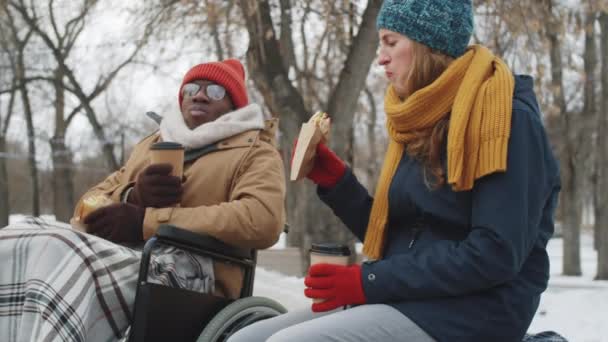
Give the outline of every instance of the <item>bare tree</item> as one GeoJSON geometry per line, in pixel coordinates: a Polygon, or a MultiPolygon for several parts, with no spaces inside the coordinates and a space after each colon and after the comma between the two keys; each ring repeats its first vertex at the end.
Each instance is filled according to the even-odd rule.
{"type": "Polygon", "coordinates": [[[560,199],[563,216],[563,235],[564,239],[563,270],[563,275],[581,275],[580,249],[580,231],[582,207],[581,194],[582,189],[577,182],[577,176],[576,143],[578,136],[578,132],[574,118],[574,114],[568,112],[564,93],[563,80],[562,44],[560,38],[563,33],[562,20],[552,0],[543,0],[547,20],[545,33],[549,43],[551,66],[551,78],[553,98],[552,110],[557,111],[560,118],[560,132],[565,141],[559,153],[561,171],[562,189],[560,199]]]}
{"type": "Polygon", "coordinates": [[[205,6],[207,14],[207,23],[211,32],[215,47],[216,55],[219,61],[225,59],[224,54],[224,50],[222,46],[222,40],[220,34],[219,26],[220,20],[220,11],[221,2],[219,6],[215,1],[211,0],[205,0],[205,6]]]}
{"type": "Polygon", "coordinates": [[[9,57],[13,76],[15,80],[15,90],[19,92],[27,128],[28,154],[28,164],[32,190],[32,215],[36,216],[40,215],[39,183],[38,168],[36,161],[35,129],[33,123],[33,113],[27,83],[25,57],[25,50],[33,32],[31,29],[23,31],[9,10],[5,6],[4,8],[6,23],[8,27],[11,46],[4,51],[9,57]],[[11,47],[14,51],[12,52],[8,51],[11,47]]]}
{"type": "MultiPolygon", "coordinates": [[[[593,171],[595,162],[593,140],[594,134],[589,134],[595,130],[597,121],[598,107],[596,92],[598,84],[597,79],[598,51],[596,41],[597,37],[595,28],[597,19],[597,9],[592,2],[588,2],[585,7],[584,19],[580,20],[584,23],[585,42],[585,46],[583,54],[584,70],[584,81],[583,108],[579,122],[577,135],[578,139],[577,145],[578,165],[577,177],[580,177],[577,181],[578,186],[586,189],[589,183],[593,181],[593,171]]],[[[596,232],[594,235],[594,244],[597,248],[598,237],[596,232]]],[[[581,196],[584,196],[582,191],[580,191],[581,196]]]]}
{"type": "MultiPolygon", "coordinates": [[[[296,66],[297,62],[289,59],[296,54],[288,51],[290,38],[288,26],[290,3],[286,1],[281,2],[283,13],[281,45],[275,31],[270,13],[269,1],[240,0],[240,7],[245,17],[250,39],[247,55],[248,69],[273,116],[281,116],[282,146],[289,146],[296,137],[301,123],[307,120],[311,114],[302,93],[292,85],[286,65],[296,66]]],[[[340,71],[337,84],[333,85],[332,77],[327,74],[322,78],[330,90],[326,108],[333,120],[333,129],[332,148],[348,162],[352,162],[352,123],[361,91],[364,86],[368,71],[376,52],[377,40],[374,23],[382,1],[373,0],[368,2],[357,34],[348,50],[344,66],[340,71]]],[[[310,186],[289,183],[288,188],[288,220],[292,227],[289,238],[291,245],[298,245],[305,251],[313,241],[330,240],[352,244],[353,238],[333,216],[328,209],[322,206],[310,186]]],[[[314,73],[316,59],[308,57],[308,48],[304,45],[302,73],[307,71],[309,62],[314,73]]],[[[326,67],[331,55],[329,51],[333,45],[328,41],[325,46],[326,67]]],[[[290,151],[286,147],[283,156],[289,170],[290,151]]],[[[309,88],[319,88],[321,82],[309,88]]],[[[324,31],[321,40],[326,36],[324,31]]],[[[306,9],[310,9],[308,1],[306,9]]],[[[311,77],[305,82],[315,79],[311,77]]]]}
{"type": "Polygon", "coordinates": [[[62,67],[58,66],[54,74],[55,104],[55,126],[53,135],[50,142],[53,166],[53,175],[52,179],[53,189],[53,212],[57,220],[68,222],[72,215],[75,202],[74,196],[73,171],[74,165],[71,151],[66,144],[66,135],[67,129],[74,116],[73,113],[65,119],[65,89],[63,85],[64,71],[62,67]]]}
{"type": "Polygon", "coordinates": [[[280,28],[280,35],[279,46],[281,50],[280,53],[283,59],[284,65],[286,70],[289,71],[292,67],[298,71],[298,67],[295,54],[295,50],[292,35],[293,18],[292,13],[292,0],[280,0],[281,17],[280,28]]]}
{"type": "MultiPolygon", "coordinates": [[[[67,80],[67,84],[64,84],[65,89],[73,93],[79,101],[95,134],[102,145],[104,155],[109,169],[114,170],[119,167],[114,151],[114,143],[106,138],[106,133],[99,121],[98,116],[91,102],[99,95],[104,92],[122,69],[134,61],[140,50],[146,45],[155,25],[162,14],[162,11],[157,12],[145,26],[141,37],[135,41],[135,45],[130,54],[106,74],[100,75],[92,91],[87,94],[82,84],[77,78],[74,72],[74,66],[69,66],[68,57],[73,47],[77,37],[85,27],[85,19],[98,0],[83,0],[79,11],[66,25],[64,34],[60,33],[57,27],[53,23],[53,30],[49,33],[41,23],[41,18],[37,13],[35,7],[28,7],[23,0],[10,0],[9,5],[17,11],[28,25],[42,40],[50,50],[58,65],[60,72],[67,80]]],[[[51,19],[54,10],[51,2],[49,8],[51,19]]]]}
{"type": "MultiPolygon", "coordinates": [[[[6,226],[9,222],[10,209],[9,190],[9,182],[7,164],[6,162],[7,148],[6,134],[9,126],[10,118],[12,116],[15,92],[12,92],[6,108],[6,115],[0,115],[0,227],[6,226]]],[[[0,114],[2,114],[2,104],[0,101],[0,114]]]]}
{"type": "MultiPolygon", "coordinates": [[[[11,49],[10,38],[5,34],[9,31],[6,20],[0,20],[0,41],[2,60],[0,67],[0,98],[0,226],[6,226],[9,222],[10,209],[9,190],[9,182],[7,164],[7,158],[8,156],[6,136],[10,121],[13,111],[16,92],[16,79],[13,77],[9,59],[11,49]],[[9,98],[6,110],[1,100],[5,94],[9,96],[9,98]],[[9,83],[8,79],[12,79],[9,83]]],[[[5,4],[0,1],[0,17],[6,18],[5,9],[5,4]]]]}
{"type": "Polygon", "coordinates": [[[118,161],[115,155],[114,144],[107,136],[106,130],[102,125],[92,103],[97,97],[105,92],[121,70],[134,61],[139,52],[146,44],[156,20],[160,14],[152,17],[143,30],[142,36],[137,39],[131,52],[111,70],[105,74],[100,75],[93,89],[87,93],[84,89],[84,83],[78,79],[74,71],[77,66],[70,64],[69,60],[81,34],[87,25],[87,19],[97,4],[97,0],[82,0],[76,11],[69,12],[64,9],[61,13],[57,13],[59,6],[54,6],[54,1],[49,2],[46,14],[40,14],[44,9],[33,5],[28,7],[24,0],[9,1],[10,9],[19,15],[28,28],[38,36],[48,49],[57,64],[51,76],[46,79],[53,89],[55,94],[54,103],[54,132],[49,142],[51,147],[53,164],[54,212],[57,219],[66,221],[71,217],[74,203],[74,190],[72,169],[74,169],[72,153],[66,145],[66,133],[75,116],[81,112],[85,113],[97,137],[102,144],[107,167],[112,171],[119,167],[118,161]],[[81,102],[68,113],[66,109],[65,96],[67,90],[81,102]],[[67,18],[63,20],[57,20],[58,17],[67,18]]]}
{"type": "MultiPolygon", "coordinates": [[[[6,226],[9,222],[10,209],[9,190],[9,181],[7,165],[8,150],[7,149],[7,133],[11,117],[12,117],[16,92],[16,78],[12,77],[12,81],[9,83],[10,87],[9,98],[5,112],[2,102],[0,101],[0,227],[6,226]]],[[[3,48],[3,52],[7,54],[7,49],[9,45],[2,32],[0,33],[0,43],[3,48]]],[[[5,32],[3,22],[0,26],[0,31],[5,32]]],[[[10,66],[7,71],[2,73],[5,75],[13,75],[9,72],[10,66]]],[[[2,94],[0,94],[0,100],[2,99],[2,94]]]]}
{"type": "Polygon", "coordinates": [[[378,140],[375,131],[377,124],[377,118],[378,112],[376,102],[374,95],[370,89],[367,86],[364,91],[369,103],[369,108],[366,125],[368,139],[367,142],[369,156],[366,162],[368,164],[365,166],[368,182],[368,190],[374,194],[376,185],[375,182],[378,177],[379,171],[380,169],[378,148],[378,140]]]}
{"type": "Polygon", "coordinates": [[[601,115],[598,116],[598,125],[597,133],[598,141],[597,158],[596,160],[597,184],[595,188],[595,230],[599,232],[597,248],[598,252],[598,266],[596,279],[601,280],[608,280],[608,209],[606,205],[608,202],[608,103],[608,7],[600,15],[599,20],[601,27],[601,78],[601,87],[602,91],[601,102],[601,115]]]}
{"type": "Polygon", "coordinates": [[[369,72],[370,66],[376,55],[376,48],[378,44],[378,38],[375,26],[376,18],[382,2],[371,0],[363,15],[362,22],[358,33],[353,42],[336,86],[332,90],[328,106],[328,112],[332,114],[333,122],[333,134],[337,137],[345,137],[344,141],[334,140],[335,142],[332,146],[338,155],[345,157],[347,161],[352,163],[353,158],[352,137],[352,127],[353,115],[356,111],[360,93],[364,89],[367,76],[369,72]]]}
{"type": "MultiPolygon", "coordinates": [[[[281,125],[282,137],[281,146],[290,146],[297,133],[300,123],[307,119],[309,111],[305,106],[304,101],[297,89],[293,87],[288,77],[270,16],[270,8],[267,0],[259,2],[247,0],[241,0],[240,5],[245,18],[250,40],[247,55],[247,64],[250,76],[254,81],[257,88],[264,98],[265,103],[272,115],[281,118],[281,125]]],[[[302,227],[306,219],[305,214],[306,210],[291,210],[299,206],[306,208],[312,196],[306,189],[288,184],[287,212],[290,229],[289,238],[293,245],[300,245],[302,227]]],[[[286,163],[290,160],[290,150],[283,147],[283,158],[286,163]]]]}

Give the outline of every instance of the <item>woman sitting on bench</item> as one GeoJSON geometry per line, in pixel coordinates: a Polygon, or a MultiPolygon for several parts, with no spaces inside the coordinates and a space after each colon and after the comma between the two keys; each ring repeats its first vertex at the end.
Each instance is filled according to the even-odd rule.
{"type": "Polygon", "coordinates": [[[473,31],[473,6],[471,0],[385,0],[377,18],[380,45],[378,63],[384,67],[390,85],[385,95],[384,108],[386,112],[389,144],[375,194],[372,198],[344,162],[327,147],[319,144],[315,165],[308,177],[318,185],[318,195],[364,244],[363,252],[371,259],[361,265],[345,266],[315,263],[307,272],[305,295],[317,300],[310,309],[293,312],[248,326],[231,337],[230,342],[373,341],[521,341],[536,312],[541,294],[547,287],[549,267],[546,245],[553,232],[554,212],[560,187],[558,165],[544,131],[531,76],[514,76],[505,63],[482,45],[467,46],[473,31]]]}

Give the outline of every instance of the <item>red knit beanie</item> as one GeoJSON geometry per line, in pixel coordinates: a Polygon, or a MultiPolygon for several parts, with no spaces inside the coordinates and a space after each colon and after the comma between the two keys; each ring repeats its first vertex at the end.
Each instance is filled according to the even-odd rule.
{"type": "Polygon", "coordinates": [[[242,108],[248,104],[248,97],[245,85],[245,71],[243,66],[238,59],[228,59],[223,61],[206,63],[197,65],[191,68],[185,75],[179,90],[179,103],[180,109],[183,100],[182,87],[188,83],[197,80],[207,80],[223,86],[229,95],[236,109],[242,108]]]}

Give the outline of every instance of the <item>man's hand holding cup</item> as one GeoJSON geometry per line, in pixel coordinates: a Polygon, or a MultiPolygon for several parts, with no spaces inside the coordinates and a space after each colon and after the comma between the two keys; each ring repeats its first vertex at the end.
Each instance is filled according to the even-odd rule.
{"type": "Polygon", "coordinates": [[[166,163],[152,164],[147,167],[140,173],[134,186],[128,197],[127,202],[142,207],[149,207],[160,208],[173,206],[180,203],[183,192],[181,177],[172,175],[173,165],[166,163]]]}

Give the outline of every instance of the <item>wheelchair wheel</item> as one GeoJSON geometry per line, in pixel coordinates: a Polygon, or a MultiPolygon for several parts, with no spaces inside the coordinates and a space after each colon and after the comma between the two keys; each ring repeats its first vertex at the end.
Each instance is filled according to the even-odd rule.
{"type": "Polygon", "coordinates": [[[236,331],[256,322],[282,314],[288,311],[280,304],[272,299],[262,297],[247,297],[235,301],[220,311],[207,325],[197,340],[197,342],[220,342],[224,341],[236,331]]]}

